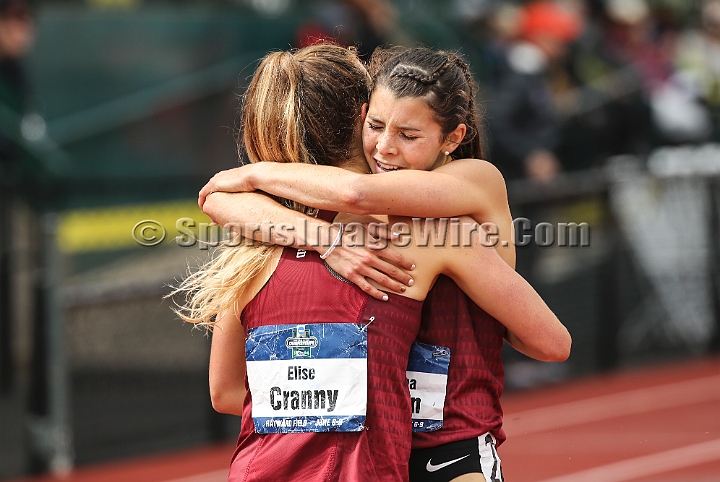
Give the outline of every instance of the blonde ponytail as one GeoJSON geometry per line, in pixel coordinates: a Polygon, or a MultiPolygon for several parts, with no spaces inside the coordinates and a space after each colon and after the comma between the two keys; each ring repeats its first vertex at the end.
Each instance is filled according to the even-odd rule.
{"type": "Polygon", "coordinates": [[[242,122],[242,140],[250,162],[312,162],[303,142],[304,134],[300,112],[302,98],[301,85],[302,77],[301,66],[290,52],[276,52],[268,55],[261,63],[245,95],[242,122]]]}
{"type": "Polygon", "coordinates": [[[172,309],[183,321],[194,324],[211,332],[218,315],[229,309],[237,311],[236,304],[240,296],[255,276],[259,274],[276,251],[282,247],[257,243],[250,244],[244,239],[240,246],[227,246],[217,248],[212,259],[194,272],[189,274],[168,296],[180,296],[182,301],[177,303],[172,309]]]}
{"type": "MultiPolygon", "coordinates": [[[[354,50],[326,44],[308,47],[295,52],[277,52],[267,55],[259,65],[244,96],[241,120],[241,133],[238,137],[238,150],[244,149],[250,162],[279,162],[336,165],[349,158],[355,139],[358,115],[369,94],[368,76],[354,50]]],[[[218,248],[214,257],[197,271],[188,275],[168,296],[180,295],[185,299],[173,309],[183,320],[211,330],[219,313],[235,307],[239,297],[256,275],[260,273],[280,247],[242,240],[238,246],[218,248]]],[[[313,213],[314,209],[292,202],[284,202],[287,206],[304,213],[313,213]]]]}

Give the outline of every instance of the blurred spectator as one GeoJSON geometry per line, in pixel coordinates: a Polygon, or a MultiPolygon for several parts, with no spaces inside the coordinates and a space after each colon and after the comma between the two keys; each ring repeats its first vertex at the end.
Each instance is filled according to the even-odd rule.
{"type": "Polygon", "coordinates": [[[559,140],[559,125],[556,118],[551,86],[548,77],[550,70],[562,63],[568,51],[568,44],[579,36],[583,27],[583,22],[576,12],[567,9],[552,0],[540,0],[529,3],[516,13],[502,6],[495,15],[496,36],[494,47],[500,59],[498,63],[498,73],[491,88],[492,93],[487,103],[488,121],[492,143],[491,159],[508,179],[526,176],[541,182],[549,181],[562,169],[554,152],[559,140]],[[516,39],[509,38],[516,31],[516,39]]]}
{"type": "MultiPolygon", "coordinates": [[[[23,0],[0,0],[0,102],[4,112],[8,110],[17,117],[22,116],[28,96],[28,88],[21,61],[22,57],[29,51],[34,39],[34,29],[29,7],[23,0]]],[[[16,155],[14,144],[7,138],[6,134],[0,133],[0,170],[2,179],[9,179],[14,175],[12,164],[16,155]]],[[[5,115],[2,124],[2,129],[8,129],[12,120],[5,115]]]]}
{"type": "Polygon", "coordinates": [[[313,17],[302,24],[296,34],[296,43],[298,47],[303,47],[325,40],[332,40],[342,45],[351,46],[356,46],[361,57],[367,59],[376,47],[390,41],[398,35],[396,19],[397,15],[391,3],[386,0],[344,0],[340,1],[322,0],[317,2],[314,9],[316,13],[313,17]]]}
{"type": "Polygon", "coordinates": [[[682,37],[679,43],[675,65],[678,70],[678,80],[695,96],[702,101],[712,115],[712,138],[716,141],[720,140],[720,0],[707,0],[702,4],[701,19],[701,28],[697,30],[689,30],[682,37]]]}
{"type": "Polygon", "coordinates": [[[618,30],[627,29],[622,22],[645,11],[645,3],[638,4],[631,0],[625,4],[620,3],[620,12],[609,0],[586,0],[581,7],[585,27],[580,37],[571,45],[565,67],[565,91],[556,87],[556,91],[560,90],[556,103],[563,121],[558,156],[567,170],[585,169],[601,163],[610,156],[625,153],[647,153],[651,144],[651,117],[648,97],[644,91],[641,73],[626,50],[618,47],[618,30]]]}
{"type": "Polygon", "coordinates": [[[508,67],[507,62],[507,58],[508,52],[518,35],[519,21],[521,9],[515,5],[503,3],[499,5],[489,18],[489,24],[491,35],[486,44],[485,53],[487,68],[490,72],[485,73],[485,77],[488,81],[488,86],[491,90],[498,86],[508,67]]]}
{"type": "Polygon", "coordinates": [[[608,0],[607,5],[608,15],[611,21],[608,40],[610,47],[617,57],[634,66],[642,82],[642,88],[649,101],[653,121],[660,143],[697,142],[707,140],[710,134],[710,120],[704,107],[699,103],[696,95],[682,76],[678,76],[674,65],[679,37],[679,27],[672,11],[664,10],[651,11],[645,0],[608,0]]]}

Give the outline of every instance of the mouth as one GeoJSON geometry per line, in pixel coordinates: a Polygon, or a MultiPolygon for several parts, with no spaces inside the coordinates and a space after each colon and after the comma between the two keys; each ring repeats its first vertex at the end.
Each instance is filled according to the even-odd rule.
{"type": "Polygon", "coordinates": [[[374,158],[375,163],[377,167],[380,172],[391,172],[395,171],[400,170],[403,168],[395,166],[394,166],[382,163],[381,162],[374,158]]]}

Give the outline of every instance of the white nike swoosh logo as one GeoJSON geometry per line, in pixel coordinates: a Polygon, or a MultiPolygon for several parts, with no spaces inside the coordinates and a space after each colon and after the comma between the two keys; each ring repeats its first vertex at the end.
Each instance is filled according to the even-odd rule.
{"type": "Polygon", "coordinates": [[[432,459],[428,460],[426,467],[427,472],[434,472],[441,469],[446,467],[461,460],[470,456],[470,454],[467,455],[459,458],[443,463],[437,465],[433,465],[431,462],[432,459]]]}

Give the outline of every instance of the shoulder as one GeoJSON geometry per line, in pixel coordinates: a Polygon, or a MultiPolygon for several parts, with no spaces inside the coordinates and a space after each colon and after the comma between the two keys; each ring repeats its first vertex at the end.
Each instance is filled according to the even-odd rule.
{"type": "Polygon", "coordinates": [[[501,173],[494,165],[487,161],[479,159],[468,159],[455,160],[444,165],[436,169],[436,172],[440,172],[448,174],[456,175],[460,174],[471,181],[485,187],[500,186],[505,187],[505,181],[501,173]]]}
{"type": "Polygon", "coordinates": [[[448,163],[435,170],[435,172],[440,172],[458,177],[472,184],[477,188],[476,193],[484,197],[506,202],[507,198],[507,189],[505,180],[502,174],[494,165],[487,161],[478,159],[459,159],[448,163]]]}

